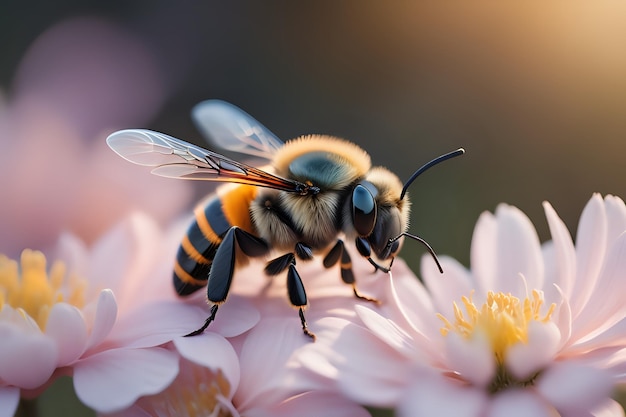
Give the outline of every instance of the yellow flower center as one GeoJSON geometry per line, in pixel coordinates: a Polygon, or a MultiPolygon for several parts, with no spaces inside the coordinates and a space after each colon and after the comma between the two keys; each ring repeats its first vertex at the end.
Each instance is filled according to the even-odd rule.
{"type": "Polygon", "coordinates": [[[0,253],[0,310],[9,305],[24,315],[30,316],[38,325],[41,330],[45,330],[45,326],[51,309],[54,304],[61,302],[65,302],[80,308],[84,307],[84,292],[86,283],[73,277],[66,281],[66,268],[63,262],[58,261],[53,264],[48,273],[46,269],[46,259],[43,253],[26,249],[22,252],[20,262],[8,258],[0,253]]]}
{"type": "Polygon", "coordinates": [[[230,383],[220,370],[215,373],[204,367],[195,366],[191,368],[182,369],[176,380],[163,392],[153,397],[149,397],[147,404],[148,411],[158,416],[197,417],[231,417],[232,415],[229,409],[221,403],[220,399],[227,402],[230,390],[230,383]]]}
{"type": "Polygon", "coordinates": [[[445,323],[440,332],[445,336],[451,332],[455,332],[468,339],[478,332],[486,336],[493,350],[498,364],[502,365],[508,348],[518,343],[528,343],[528,326],[531,321],[548,322],[556,306],[553,302],[550,306],[547,313],[542,316],[540,312],[543,301],[543,294],[539,291],[533,290],[531,296],[522,300],[509,294],[488,292],[487,299],[483,305],[479,307],[474,304],[471,296],[462,298],[462,302],[465,308],[465,312],[454,302],[454,323],[450,321],[440,314],[437,316],[445,323]]]}

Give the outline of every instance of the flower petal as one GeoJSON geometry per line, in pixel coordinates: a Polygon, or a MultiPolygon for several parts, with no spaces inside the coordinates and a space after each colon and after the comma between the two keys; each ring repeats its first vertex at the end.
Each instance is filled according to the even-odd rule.
{"type": "Polygon", "coordinates": [[[466,339],[461,336],[458,333],[452,332],[447,335],[445,348],[447,364],[450,370],[458,374],[463,378],[478,386],[484,387],[494,378],[496,367],[492,348],[490,343],[486,336],[479,332],[475,332],[472,338],[466,339]]]}
{"type": "Polygon", "coordinates": [[[598,406],[610,397],[613,389],[613,382],[608,372],[569,361],[555,363],[541,375],[536,384],[537,390],[561,412],[588,411],[598,406]]]}
{"type": "Polygon", "coordinates": [[[496,208],[497,230],[494,258],[490,261],[496,264],[496,277],[493,287],[488,288],[495,292],[511,293],[516,296],[522,298],[526,296],[526,288],[542,288],[544,275],[543,264],[539,239],[534,227],[526,215],[520,210],[512,206],[501,204],[496,208]],[[520,278],[520,274],[524,276],[526,284],[520,278]]]}
{"type": "Polygon", "coordinates": [[[268,407],[238,410],[247,417],[289,417],[306,414],[311,415],[329,417],[366,417],[371,415],[364,408],[335,392],[325,391],[312,391],[291,397],[286,400],[268,407]]]}
{"type": "Polygon", "coordinates": [[[604,199],[608,225],[607,230],[607,245],[611,245],[618,237],[622,232],[626,231],[626,206],[623,200],[617,196],[607,195],[604,199]]]}
{"type": "Polygon", "coordinates": [[[382,341],[386,343],[397,352],[409,357],[415,353],[414,340],[404,331],[400,328],[392,321],[382,316],[370,308],[360,305],[356,305],[355,310],[367,328],[373,333],[382,341]]]}
{"type": "Polygon", "coordinates": [[[421,374],[417,374],[413,383],[403,397],[397,410],[398,417],[431,416],[481,417],[487,404],[487,397],[485,392],[468,386],[462,387],[435,375],[424,372],[421,374]]]}
{"type": "Polygon", "coordinates": [[[599,406],[593,409],[591,413],[592,417],[624,417],[625,415],[624,409],[621,404],[612,399],[608,399],[599,406]]]}
{"type": "Polygon", "coordinates": [[[19,402],[20,398],[20,389],[16,387],[0,387],[0,417],[13,417],[18,407],[19,402]]]}
{"type": "Polygon", "coordinates": [[[593,292],[591,289],[596,285],[597,276],[601,269],[606,250],[607,222],[603,201],[599,194],[594,194],[585,207],[581,215],[576,236],[576,253],[577,265],[575,286],[572,291],[570,303],[572,309],[573,317],[576,318],[593,292]]]}
{"type": "Polygon", "coordinates": [[[624,280],[624,271],[626,271],[626,232],[622,234],[609,249],[603,268],[599,274],[596,285],[593,291],[593,296],[588,299],[578,318],[574,322],[574,337],[587,337],[591,334],[597,334],[626,316],[626,305],[623,300],[624,280]]]}
{"type": "Polygon", "coordinates": [[[497,238],[497,225],[496,218],[491,212],[483,212],[479,217],[475,226],[471,241],[470,258],[471,267],[473,274],[476,278],[477,292],[482,294],[493,287],[496,276],[496,262],[494,262],[496,252],[497,238]]]}
{"type": "Polygon", "coordinates": [[[92,356],[77,363],[74,369],[74,385],[78,398],[88,406],[101,413],[109,413],[119,411],[130,406],[141,396],[155,394],[166,388],[174,379],[178,372],[178,354],[162,348],[152,348],[150,349],[119,349],[109,350],[92,356]]]}
{"type": "Polygon", "coordinates": [[[551,303],[560,298],[560,294],[554,294],[555,289],[554,284],[560,288],[562,293],[569,297],[574,285],[574,279],[576,275],[576,251],[570,234],[565,224],[559,217],[553,208],[548,202],[544,202],[543,205],[552,238],[553,246],[553,252],[550,258],[554,260],[556,272],[550,283],[546,282],[544,286],[545,299],[546,303],[551,303]]]}
{"type": "Polygon", "coordinates": [[[68,365],[79,358],[86,348],[87,338],[88,338],[86,325],[79,309],[67,303],[56,303],[51,310],[46,325],[45,334],[57,343],[59,352],[58,365],[59,367],[68,365]]]}
{"type": "Polygon", "coordinates": [[[446,256],[439,257],[444,273],[440,273],[433,261],[429,255],[424,255],[421,260],[421,271],[422,277],[433,299],[434,309],[446,317],[454,317],[454,312],[453,303],[458,301],[464,296],[469,294],[475,287],[471,275],[464,266],[454,259],[446,256]]]}
{"type": "MultiPolygon", "coordinates": [[[[412,375],[412,367],[405,356],[401,355],[366,329],[345,320],[340,321],[344,324],[338,325],[333,340],[318,332],[318,340],[299,350],[296,357],[299,363],[306,368],[324,376],[328,380],[326,387],[332,387],[335,383],[350,398],[361,404],[382,407],[390,407],[395,405],[402,396],[405,388],[412,375]]],[[[324,322],[334,322],[341,319],[327,318],[319,321],[318,325],[324,322]]]]}
{"type": "Polygon", "coordinates": [[[138,307],[132,311],[126,311],[126,314],[117,320],[107,339],[116,346],[122,346],[134,348],[139,348],[157,346],[168,342],[175,338],[189,333],[194,330],[197,325],[203,321],[206,314],[201,308],[181,302],[171,301],[155,301],[138,307]]]}
{"type": "Polygon", "coordinates": [[[557,326],[551,322],[544,323],[536,321],[532,321],[528,324],[527,343],[518,343],[510,347],[507,352],[505,360],[506,367],[514,376],[521,380],[527,379],[551,362],[554,358],[560,346],[561,340],[561,335],[557,326]]]}
{"type": "Polygon", "coordinates": [[[106,289],[101,291],[95,305],[95,310],[93,313],[89,311],[89,307],[83,310],[88,316],[92,316],[91,320],[87,319],[87,321],[93,323],[87,344],[87,349],[90,349],[96,346],[104,340],[114,326],[117,315],[117,305],[115,296],[111,290],[106,289]]]}
{"type": "Polygon", "coordinates": [[[37,331],[30,331],[21,329],[9,323],[0,322],[0,378],[3,383],[27,389],[34,389],[45,383],[52,375],[57,365],[58,353],[57,345],[49,338],[37,331]]]}
{"type": "MultiPolygon", "coordinates": [[[[218,318],[211,325],[210,330],[223,336],[228,338],[237,336],[249,330],[259,322],[261,316],[259,312],[247,298],[237,296],[233,294],[220,308],[218,318]]],[[[208,307],[206,313],[208,316],[208,307]]]]}
{"type": "Polygon", "coordinates": [[[173,340],[174,344],[181,356],[199,365],[209,368],[214,371],[221,370],[230,384],[231,390],[231,398],[238,387],[240,376],[240,368],[239,359],[232,345],[222,336],[212,332],[207,332],[193,337],[180,337],[173,340]],[[205,354],[205,352],[210,352],[210,354],[205,354]]]}
{"type": "Polygon", "coordinates": [[[514,389],[510,389],[497,394],[491,402],[486,417],[553,417],[557,414],[554,409],[531,390],[514,389]]]}

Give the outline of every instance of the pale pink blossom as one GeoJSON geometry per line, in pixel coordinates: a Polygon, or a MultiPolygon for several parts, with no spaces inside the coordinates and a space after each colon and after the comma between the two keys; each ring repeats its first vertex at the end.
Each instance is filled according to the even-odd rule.
{"type": "MultiPolygon", "coordinates": [[[[317,334],[315,342],[303,334],[297,310],[289,304],[284,274],[270,278],[262,273],[266,259],[251,259],[247,266],[240,267],[235,274],[229,297],[220,307],[215,320],[202,335],[176,339],[170,348],[178,351],[183,359],[179,376],[167,389],[157,395],[141,397],[131,408],[115,414],[118,416],[176,416],[192,415],[198,406],[207,415],[225,413],[235,416],[282,416],[305,415],[342,416],[368,416],[368,412],[356,402],[347,398],[336,389],[333,376],[322,375],[302,367],[295,359],[299,351],[310,345],[321,343],[357,318],[354,306],[371,304],[355,298],[351,287],[342,282],[338,265],[327,270],[323,267],[320,259],[298,263],[298,268],[306,287],[309,304],[305,312],[310,332],[317,334]],[[253,305],[260,314],[260,320],[251,330],[238,336],[225,339],[212,333],[234,314],[247,315],[232,304],[239,296],[253,305]]],[[[360,291],[365,295],[380,296],[388,284],[388,274],[374,273],[372,266],[356,254],[353,261],[360,291]]]]}
{"type": "Polygon", "coordinates": [[[175,339],[172,348],[181,354],[181,369],[176,379],[168,388],[156,395],[142,397],[132,407],[107,417],[130,417],[151,416],[168,417],[206,415],[244,417],[310,415],[336,417],[364,417],[370,415],[365,409],[339,392],[323,378],[298,366],[291,359],[295,350],[311,342],[300,332],[295,332],[288,320],[276,317],[261,320],[251,331],[230,341],[210,331],[198,336],[175,339]]]}
{"type": "MultiPolygon", "coordinates": [[[[155,394],[168,387],[178,374],[179,355],[162,346],[194,329],[206,318],[206,308],[201,298],[184,302],[178,299],[171,284],[172,258],[185,229],[180,224],[167,233],[162,232],[153,220],[143,214],[134,214],[127,218],[88,248],[78,239],[70,235],[64,235],[57,246],[57,253],[50,258],[64,260],[47,268],[43,253],[24,251],[20,265],[5,258],[0,263],[0,300],[2,304],[0,314],[0,411],[0,415],[12,415],[20,395],[30,397],[38,395],[57,375],[72,374],[77,397],[88,406],[100,412],[113,412],[129,407],[141,396],[155,394]]],[[[241,297],[234,296],[224,308],[224,319],[212,329],[212,333],[232,337],[247,331],[259,320],[258,311],[241,297]]]]}
{"type": "Polygon", "coordinates": [[[191,193],[190,184],[159,178],[122,160],[107,147],[104,139],[111,131],[134,124],[145,124],[156,115],[166,96],[165,82],[150,48],[135,35],[104,19],[81,17],[63,21],[43,32],[32,44],[17,67],[9,98],[0,93],[0,175],[2,179],[2,202],[0,206],[0,252],[16,258],[24,247],[49,248],[61,233],[68,230],[90,243],[132,210],[146,210],[160,222],[172,220],[189,201],[191,193]]]}
{"type": "Polygon", "coordinates": [[[475,416],[624,416],[623,408],[610,398],[615,386],[626,380],[626,305],[623,301],[626,265],[626,209],[623,200],[613,196],[602,198],[596,193],[585,207],[579,223],[575,245],[563,222],[548,203],[543,203],[553,239],[542,246],[530,220],[518,209],[501,203],[494,214],[484,213],[477,222],[472,242],[470,271],[448,256],[440,259],[445,272],[442,276],[428,257],[423,258],[422,270],[425,286],[415,279],[408,270],[394,269],[388,292],[391,300],[380,308],[355,306],[364,326],[350,323],[334,337],[301,352],[298,359],[309,368],[329,377],[337,375],[337,386],[350,397],[364,404],[397,408],[400,416],[439,415],[475,416]]]}

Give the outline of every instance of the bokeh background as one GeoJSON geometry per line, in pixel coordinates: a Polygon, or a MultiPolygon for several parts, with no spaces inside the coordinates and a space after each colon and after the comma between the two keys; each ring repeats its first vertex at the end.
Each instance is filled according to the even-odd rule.
{"type": "MultiPolygon", "coordinates": [[[[549,237],[541,202],[550,201],[574,234],[582,208],[594,191],[626,196],[626,3],[614,1],[578,2],[403,2],[354,1],[336,2],[178,1],[126,1],[60,0],[0,3],[0,146],[0,191],[5,195],[0,213],[5,218],[0,235],[5,252],[15,247],[43,245],[62,228],[80,229],[88,240],[107,227],[106,216],[141,206],[151,208],[164,223],[173,214],[159,211],[160,199],[180,199],[182,206],[191,204],[195,197],[179,192],[171,180],[156,178],[162,186],[160,193],[140,194],[146,170],[121,168],[84,151],[100,148],[107,134],[119,128],[140,127],[156,129],[196,143],[203,143],[188,114],[193,104],[208,98],[221,98],[240,106],[285,140],[306,133],[334,134],[358,143],[371,154],[375,163],[389,167],[404,179],[429,159],[463,145],[468,154],[439,166],[418,179],[410,189],[413,205],[411,231],[425,238],[439,254],[450,254],[468,265],[472,229],[479,214],[503,201],[520,207],[537,226],[542,241],[549,237]],[[62,181],[46,184],[60,170],[73,181],[90,181],[89,170],[97,164],[99,187],[63,198],[74,198],[76,210],[53,218],[38,232],[22,233],[19,224],[46,217],[55,195],[72,186],[62,181]],[[134,203],[107,204],[107,193],[122,190],[134,203]],[[81,212],[96,202],[103,210],[81,219],[81,212]],[[25,206],[19,211],[9,209],[15,204],[25,206]]],[[[417,273],[423,247],[410,241],[402,253],[417,273]]],[[[197,183],[192,191],[197,197],[210,189],[197,183]]]]}

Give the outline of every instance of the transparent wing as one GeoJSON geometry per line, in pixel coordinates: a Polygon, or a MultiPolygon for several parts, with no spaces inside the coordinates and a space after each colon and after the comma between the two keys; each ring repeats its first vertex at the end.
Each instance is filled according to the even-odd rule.
{"type": "Polygon", "coordinates": [[[274,154],[284,143],[263,125],[251,116],[239,108],[229,103],[219,100],[206,100],[193,107],[192,117],[198,128],[210,143],[222,149],[262,158],[267,161],[271,160],[274,154]]]}
{"type": "Polygon", "coordinates": [[[111,149],[126,160],[139,165],[154,167],[152,173],[165,177],[176,178],[241,183],[265,187],[303,194],[320,191],[316,188],[293,180],[283,178],[231,159],[224,156],[162,133],[143,129],[130,129],[116,132],[107,137],[107,143],[111,149]]]}

